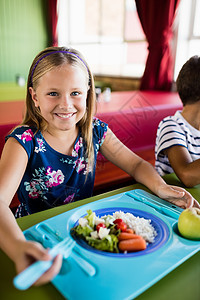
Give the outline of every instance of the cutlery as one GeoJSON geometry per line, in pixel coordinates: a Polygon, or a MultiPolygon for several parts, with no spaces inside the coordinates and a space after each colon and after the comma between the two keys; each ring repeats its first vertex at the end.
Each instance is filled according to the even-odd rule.
{"type": "Polygon", "coordinates": [[[147,205],[153,208],[160,213],[170,217],[176,220],[178,220],[180,213],[178,213],[173,210],[162,205],[158,205],[153,202],[150,201],[143,197],[135,195],[130,194],[132,193],[127,192],[127,195],[131,196],[135,200],[147,205]]]}
{"type": "Polygon", "coordinates": [[[73,241],[68,237],[61,242],[57,244],[53,248],[49,250],[49,254],[51,255],[52,259],[52,260],[46,261],[37,261],[31,265],[15,277],[13,281],[15,287],[21,290],[24,290],[29,288],[42,274],[50,268],[53,263],[53,260],[58,254],[63,254],[66,258],[70,256],[72,250],[75,245],[75,241],[73,241]]]}
{"type": "MultiPolygon", "coordinates": [[[[51,227],[46,224],[39,224],[36,228],[37,231],[42,235],[43,239],[42,243],[47,247],[51,247],[50,248],[54,245],[63,240],[57,233],[57,232],[52,229],[51,227]]],[[[79,266],[90,276],[92,277],[93,276],[96,274],[96,270],[95,267],[84,258],[79,255],[80,254],[73,250],[70,256],[70,257],[74,259],[79,266]]],[[[63,256],[64,260],[65,258],[65,253],[63,256]]]]}
{"type": "Polygon", "coordinates": [[[92,277],[93,276],[96,274],[96,270],[95,267],[86,260],[81,257],[77,252],[73,251],[71,254],[71,256],[76,262],[88,275],[92,277]]]}

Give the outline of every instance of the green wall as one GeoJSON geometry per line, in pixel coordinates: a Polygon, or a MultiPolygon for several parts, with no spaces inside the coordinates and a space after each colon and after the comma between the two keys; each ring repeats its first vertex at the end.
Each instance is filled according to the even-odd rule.
{"type": "Polygon", "coordinates": [[[29,69],[35,55],[41,50],[48,46],[49,42],[47,15],[47,0],[0,0],[0,83],[9,82],[15,82],[16,78],[16,75],[20,75],[27,79],[29,69]]]}

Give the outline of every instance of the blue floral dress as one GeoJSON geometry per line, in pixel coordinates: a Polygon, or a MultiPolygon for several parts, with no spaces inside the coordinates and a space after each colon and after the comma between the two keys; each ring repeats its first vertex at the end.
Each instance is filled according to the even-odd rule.
{"type": "Polygon", "coordinates": [[[92,194],[94,182],[97,156],[99,149],[105,138],[107,131],[107,124],[94,117],[93,124],[94,163],[94,170],[90,169],[87,178],[88,160],[86,156],[86,146],[80,132],[75,142],[72,156],[62,154],[53,149],[45,140],[41,132],[39,130],[35,135],[36,129],[28,126],[22,126],[17,128],[9,135],[5,138],[13,137],[23,146],[27,153],[28,157],[28,162],[27,167],[17,192],[20,204],[16,212],[16,217],[20,217],[57,206],[83,199],[91,196],[92,194]]]}

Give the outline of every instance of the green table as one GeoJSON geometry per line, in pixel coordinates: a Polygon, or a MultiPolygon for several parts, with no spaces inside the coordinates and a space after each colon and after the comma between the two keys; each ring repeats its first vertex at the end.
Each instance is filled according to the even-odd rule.
{"type": "MultiPolygon", "coordinates": [[[[142,300],[146,299],[151,300],[166,300],[170,299],[183,300],[195,300],[200,299],[200,253],[197,253],[158,282],[135,299],[142,300]]],[[[0,299],[5,300],[28,300],[36,299],[43,300],[59,300],[64,299],[62,296],[51,283],[38,287],[32,287],[25,291],[20,291],[14,288],[12,284],[13,277],[15,276],[15,271],[13,263],[5,254],[0,251],[0,264],[1,268],[0,283],[0,299]]],[[[24,230],[46,219],[90,202],[114,195],[119,193],[138,188],[143,189],[149,192],[150,191],[140,184],[136,184],[126,187],[100,195],[63,206],[62,206],[18,219],[18,223],[22,230],[24,230]]],[[[181,186],[181,184],[175,175],[173,174],[164,178],[168,183],[181,186]]],[[[200,188],[199,186],[187,190],[198,200],[200,200],[200,188]]],[[[107,300],[115,300],[113,299],[104,299],[107,300]]],[[[86,300],[83,296],[82,300],[86,300]]]]}

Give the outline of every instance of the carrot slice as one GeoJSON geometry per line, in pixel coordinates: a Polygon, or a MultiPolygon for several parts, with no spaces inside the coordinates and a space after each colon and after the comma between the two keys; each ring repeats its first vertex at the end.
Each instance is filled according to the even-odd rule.
{"type": "Polygon", "coordinates": [[[139,235],[137,235],[133,233],[122,232],[118,235],[118,239],[119,241],[131,239],[134,239],[143,238],[139,235]]]}
{"type": "Polygon", "coordinates": [[[125,251],[130,252],[144,250],[146,249],[146,243],[144,239],[143,238],[140,238],[136,239],[132,239],[124,240],[120,241],[118,246],[120,251],[124,252],[125,251]]]}
{"type": "Polygon", "coordinates": [[[128,233],[133,233],[131,234],[135,233],[133,229],[129,228],[127,228],[125,232],[128,233]]]}

